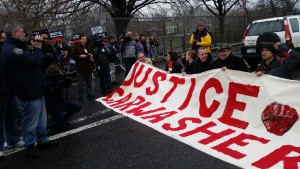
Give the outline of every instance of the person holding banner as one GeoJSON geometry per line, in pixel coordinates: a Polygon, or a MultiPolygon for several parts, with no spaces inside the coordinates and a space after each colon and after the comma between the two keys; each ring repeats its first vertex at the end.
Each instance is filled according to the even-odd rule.
{"type": "Polygon", "coordinates": [[[151,65],[153,65],[152,60],[149,58],[145,57],[144,53],[143,52],[139,52],[138,54],[138,58],[137,62],[140,62],[145,63],[151,65]]]}
{"type": "Polygon", "coordinates": [[[183,75],[190,74],[194,74],[193,68],[196,62],[197,55],[195,51],[193,50],[188,50],[188,52],[186,54],[186,62],[184,66],[184,70],[185,70],[183,74],[183,75]]]}
{"type": "Polygon", "coordinates": [[[278,42],[273,45],[271,44],[266,44],[262,46],[262,51],[261,49],[262,55],[262,59],[258,65],[256,72],[257,77],[258,76],[262,76],[263,74],[267,74],[275,76],[282,78],[291,79],[291,72],[296,68],[300,61],[300,54],[297,52],[291,49],[284,43],[283,43],[278,42]],[[283,58],[280,58],[276,56],[278,52],[284,56],[283,58]]]}
{"type": "Polygon", "coordinates": [[[94,67],[93,59],[94,53],[93,47],[87,44],[87,39],[86,35],[82,34],[79,36],[80,42],[81,43],[78,43],[73,47],[72,56],[76,62],[76,71],[78,80],[79,100],[83,100],[83,90],[84,82],[86,82],[87,89],[88,93],[87,97],[90,98],[94,98],[93,92],[92,89],[92,74],[94,67]]]}
{"type": "Polygon", "coordinates": [[[247,72],[248,70],[248,68],[244,60],[241,58],[233,55],[232,52],[230,44],[224,43],[218,47],[219,57],[218,59],[214,61],[210,69],[215,69],[222,68],[222,70],[228,69],[242,71],[247,72]]]}
{"type": "Polygon", "coordinates": [[[207,48],[201,47],[199,48],[198,49],[198,57],[195,64],[194,63],[193,72],[196,73],[201,73],[210,69],[210,65],[211,66],[213,62],[212,55],[208,54],[207,50],[205,49],[207,48]]]}

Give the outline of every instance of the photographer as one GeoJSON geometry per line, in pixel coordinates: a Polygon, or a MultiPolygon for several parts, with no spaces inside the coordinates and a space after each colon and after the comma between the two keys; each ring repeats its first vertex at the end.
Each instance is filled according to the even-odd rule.
{"type": "Polygon", "coordinates": [[[78,82],[79,91],[79,95],[78,99],[83,101],[83,89],[84,81],[86,82],[88,94],[87,97],[90,98],[94,98],[93,92],[92,89],[92,74],[94,67],[93,59],[94,53],[92,46],[88,45],[87,42],[87,37],[83,34],[79,35],[80,43],[77,43],[73,48],[72,56],[76,62],[76,66],[78,82]]]}
{"type": "Polygon", "coordinates": [[[120,42],[122,42],[121,46],[121,50],[126,69],[125,76],[127,76],[132,66],[136,61],[137,51],[137,43],[132,38],[132,32],[128,31],[130,32],[127,32],[127,36],[120,42]]]}
{"type": "Polygon", "coordinates": [[[49,66],[46,70],[45,75],[45,100],[47,113],[51,116],[54,122],[53,126],[49,126],[49,128],[55,131],[60,132],[66,131],[68,124],[68,119],[76,113],[81,109],[80,105],[66,101],[64,97],[64,89],[70,87],[71,82],[71,78],[67,77],[57,64],[54,64],[49,66]]]}

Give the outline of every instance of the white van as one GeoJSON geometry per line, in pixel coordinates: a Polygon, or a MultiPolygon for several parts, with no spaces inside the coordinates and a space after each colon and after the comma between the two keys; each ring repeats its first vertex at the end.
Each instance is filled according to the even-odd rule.
{"type": "Polygon", "coordinates": [[[261,45],[268,43],[272,43],[273,44],[277,42],[286,43],[289,47],[294,48],[298,48],[300,44],[300,15],[292,15],[294,16],[289,16],[270,18],[258,20],[253,21],[246,29],[243,35],[241,51],[243,57],[251,67],[255,68],[261,59],[261,48],[260,50],[261,45]]]}

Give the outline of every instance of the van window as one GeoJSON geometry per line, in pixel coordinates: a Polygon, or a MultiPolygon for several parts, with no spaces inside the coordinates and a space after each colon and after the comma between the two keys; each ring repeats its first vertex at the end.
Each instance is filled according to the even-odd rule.
{"type": "Polygon", "coordinates": [[[247,31],[247,36],[257,36],[264,32],[277,32],[284,31],[283,22],[283,20],[274,20],[276,21],[271,21],[261,22],[253,23],[249,29],[248,33],[247,31]]]}
{"type": "Polygon", "coordinates": [[[290,19],[289,20],[291,25],[292,31],[293,32],[299,32],[299,26],[298,19],[296,18],[292,18],[290,19]]]}

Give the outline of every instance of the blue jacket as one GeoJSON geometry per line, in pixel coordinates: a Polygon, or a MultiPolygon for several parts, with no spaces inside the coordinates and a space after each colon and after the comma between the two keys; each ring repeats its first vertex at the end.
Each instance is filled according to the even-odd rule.
{"type": "Polygon", "coordinates": [[[285,44],[281,44],[278,49],[280,53],[284,55],[286,57],[280,58],[274,55],[274,59],[268,64],[266,64],[265,60],[262,59],[258,66],[257,71],[261,71],[265,74],[267,74],[283,78],[290,79],[291,79],[291,73],[297,66],[300,61],[300,55],[299,53],[288,48],[289,47],[285,44]]]}
{"type": "Polygon", "coordinates": [[[33,100],[39,98],[43,96],[44,86],[44,79],[41,67],[43,59],[43,53],[41,49],[35,47],[30,53],[27,49],[27,45],[23,42],[16,39],[12,37],[8,37],[4,43],[2,53],[4,64],[4,69],[8,83],[9,89],[12,95],[16,95],[22,100],[28,101],[33,100]]]}

